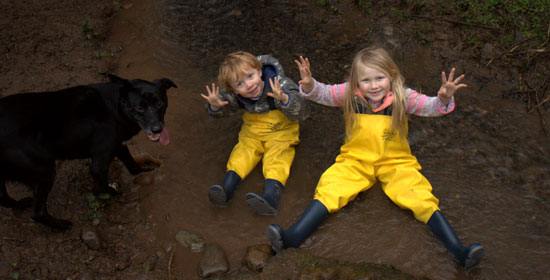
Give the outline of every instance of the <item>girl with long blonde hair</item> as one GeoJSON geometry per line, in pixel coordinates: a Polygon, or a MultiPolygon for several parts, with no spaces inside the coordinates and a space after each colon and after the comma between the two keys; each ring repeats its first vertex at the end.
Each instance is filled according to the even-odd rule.
{"type": "Polygon", "coordinates": [[[454,79],[455,69],[451,70],[448,79],[444,71],[441,76],[442,84],[436,96],[426,96],[404,86],[404,80],[396,64],[386,51],[380,48],[367,48],[358,52],[354,57],[348,81],[341,84],[329,85],[316,81],[311,75],[309,59],[301,57],[295,61],[300,71],[300,92],[309,100],[328,106],[343,107],[346,124],[346,139],[334,164],[325,171],[318,182],[313,200],[297,222],[285,230],[274,224],[268,226],[267,235],[273,249],[277,252],[289,247],[297,247],[306,239],[328,214],[339,210],[360,193],[367,190],[380,180],[384,193],[396,204],[402,208],[410,209],[416,218],[429,226],[435,235],[446,247],[464,269],[468,270],[478,265],[485,256],[485,249],[477,243],[464,247],[438,207],[439,201],[432,193],[432,187],[426,178],[419,172],[421,168],[417,160],[411,153],[407,138],[407,115],[412,114],[429,117],[435,117],[447,114],[454,110],[454,93],[459,89],[467,86],[461,82],[464,74],[454,79]]]}

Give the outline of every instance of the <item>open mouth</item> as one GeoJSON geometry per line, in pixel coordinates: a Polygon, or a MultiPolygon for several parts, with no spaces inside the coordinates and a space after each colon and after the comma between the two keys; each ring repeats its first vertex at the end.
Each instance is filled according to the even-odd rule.
{"type": "Polygon", "coordinates": [[[257,95],[258,91],[258,88],[256,88],[254,89],[250,91],[249,91],[248,95],[250,96],[254,96],[253,97],[257,95]]]}
{"type": "Polygon", "coordinates": [[[164,129],[158,134],[147,133],[148,139],[154,142],[158,142],[157,141],[164,145],[168,145],[170,141],[169,140],[168,132],[167,132],[166,128],[162,128],[164,129]]]}

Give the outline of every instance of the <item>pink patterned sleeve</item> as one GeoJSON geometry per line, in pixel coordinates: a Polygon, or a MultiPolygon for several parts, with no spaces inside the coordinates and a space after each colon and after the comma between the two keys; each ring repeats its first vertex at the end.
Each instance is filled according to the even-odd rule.
{"type": "Polygon", "coordinates": [[[407,88],[405,92],[407,103],[407,113],[426,117],[436,117],[444,115],[449,113],[453,111],[455,106],[453,97],[448,105],[443,104],[440,99],[436,96],[429,96],[419,93],[414,90],[407,88]]]}
{"type": "Polygon", "coordinates": [[[319,104],[335,107],[339,107],[343,105],[346,93],[347,83],[338,84],[330,85],[319,82],[314,79],[314,85],[313,89],[309,92],[304,92],[301,85],[299,86],[300,92],[305,98],[319,104]]]}

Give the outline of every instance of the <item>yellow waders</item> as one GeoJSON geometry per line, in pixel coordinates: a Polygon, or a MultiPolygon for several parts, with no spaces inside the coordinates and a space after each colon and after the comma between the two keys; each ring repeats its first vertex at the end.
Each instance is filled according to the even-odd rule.
{"type": "Polygon", "coordinates": [[[274,179],[285,185],[290,172],[290,168],[294,158],[295,152],[294,147],[299,141],[299,122],[291,121],[279,110],[272,110],[265,114],[252,114],[245,112],[243,116],[243,123],[239,135],[239,141],[233,149],[227,164],[227,170],[233,170],[243,179],[248,175],[257,164],[263,156],[263,174],[265,179],[274,179]]]}
{"type": "Polygon", "coordinates": [[[418,220],[426,223],[435,211],[439,210],[437,198],[431,193],[432,187],[426,178],[419,172],[421,168],[415,157],[411,154],[408,142],[397,133],[391,130],[391,116],[364,114],[356,114],[356,122],[349,137],[341,148],[341,152],[337,157],[335,163],[323,173],[316,188],[314,199],[319,200],[331,212],[337,211],[357,196],[357,194],[370,188],[379,180],[386,195],[396,204],[402,208],[410,209],[418,220]]]}

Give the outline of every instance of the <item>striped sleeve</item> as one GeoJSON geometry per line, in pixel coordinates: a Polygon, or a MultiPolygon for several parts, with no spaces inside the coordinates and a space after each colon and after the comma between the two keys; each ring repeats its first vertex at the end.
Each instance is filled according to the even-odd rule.
{"type": "Polygon", "coordinates": [[[440,99],[436,96],[429,96],[419,93],[414,90],[407,88],[405,92],[407,103],[407,113],[426,117],[436,117],[444,115],[449,113],[453,111],[455,106],[453,97],[448,105],[443,104],[440,99]]]}
{"type": "Polygon", "coordinates": [[[347,83],[338,84],[330,85],[319,82],[314,79],[314,85],[313,89],[309,92],[304,92],[300,84],[300,93],[307,99],[319,104],[335,107],[341,107],[344,103],[347,85],[347,83]]]}

